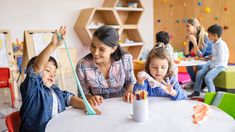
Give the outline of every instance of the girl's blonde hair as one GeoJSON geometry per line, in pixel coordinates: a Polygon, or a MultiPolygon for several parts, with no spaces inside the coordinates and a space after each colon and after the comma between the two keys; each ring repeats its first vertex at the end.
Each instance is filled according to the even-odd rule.
{"type": "Polygon", "coordinates": [[[173,68],[173,61],[168,51],[163,47],[155,47],[149,52],[145,65],[145,70],[148,74],[152,76],[150,73],[150,71],[149,66],[152,58],[167,59],[168,63],[168,67],[169,65],[167,72],[167,73],[164,78],[165,79],[167,78],[165,77],[170,77],[174,75],[175,74],[173,68]]]}
{"type": "Polygon", "coordinates": [[[195,27],[197,31],[197,33],[196,38],[200,40],[198,40],[198,45],[199,49],[205,48],[203,47],[206,45],[205,42],[205,37],[208,35],[203,26],[201,25],[200,24],[199,20],[196,18],[192,18],[194,19],[189,19],[188,18],[187,23],[195,27]]]}

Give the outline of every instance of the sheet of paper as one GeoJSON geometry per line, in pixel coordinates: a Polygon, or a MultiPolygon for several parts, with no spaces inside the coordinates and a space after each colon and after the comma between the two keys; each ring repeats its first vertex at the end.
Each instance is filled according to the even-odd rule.
{"type": "Polygon", "coordinates": [[[0,67],[9,67],[8,54],[8,52],[6,40],[6,34],[0,33],[0,67]]]}
{"type": "MultiPolygon", "coordinates": [[[[48,45],[51,41],[53,34],[54,33],[33,33],[33,38],[35,50],[35,54],[38,55],[47,45],[48,47],[48,45]]],[[[54,51],[51,56],[53,56],[58,62],[58,55],[59,57],[58,53],[58,49],[54,51]]]]}

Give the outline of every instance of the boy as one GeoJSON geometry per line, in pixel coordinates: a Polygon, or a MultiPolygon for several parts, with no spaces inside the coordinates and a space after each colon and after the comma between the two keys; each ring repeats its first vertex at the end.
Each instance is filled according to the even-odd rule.
{"type": "MultiPolygon", "coordinates": [[[[158,31],[160,32],[156,33],[155,37],[156,41],[156,43],[153,48],[158,47],[162,47],[166,48],[169,53],[172,59],[173,57],[173,48],[169,42],[170,41],[170,37],[168,33],[164,31],[158,31]]],[[[140,57],[140,60],[146,60],[149,52],[149,50],[144,50],[146,51],[143,51],[140,57]]]]}
{"type": "MultiPolygon", "coordinates": [[[[62,91],[55,85],[55,81],[56,69],[58,68],[56,60],[52,57],[50,55],[56,48],[63,44],[64,37],[66,32],[66,27],[61,27],[58,32],[63,35],[63,39],[59,41],[57,34],[57,30],[54,34],[51,42],[37,57],[33,57],[29,62],[27,66],[27,75],[24,81],[20,86],[20,90],[22,97],[22,105],[20,109],[21,124],[20,129],[21,132],[41,132],[45,131],[46,125],[51,118],[57,114],[65,110],[66,106],[72,106],[79,109],[85,109],[85,105],[81,99],[66,91],[62,91]]],[[[101,111],[94,109],[98,115],[101,111]]]]}
{"type": "Polygon", "coordinates": [[[156,36],[156,43],[155,47],[158,46],[156,47],[160,46],[166,48],[169,53],[172,59],[173,57],[173,48],[169,42],[170,41],[170,37],[168,33],[164,31],[161,31],[157,33],[156,36]]]}
{"type": "Polygon", "coordinates": [[[229,56],[229,51],[226,43],[221,39],[222,31],[222,27],[216,24],[211,26],[208,29],[208,36],[211,41],[213,41],[212,50],[211,61],[210,61],[205,65],[197,72],[196,79],[194,87],[194,91],[191,95],[187,96],[190,98],[194,96],[199,96],[203,79],[204,78],[206,85],[210,93],[211,92],[216,92],[215,87],[213,83],[214,78],[222,71],[224,71],[227,67],[229,56]]]}

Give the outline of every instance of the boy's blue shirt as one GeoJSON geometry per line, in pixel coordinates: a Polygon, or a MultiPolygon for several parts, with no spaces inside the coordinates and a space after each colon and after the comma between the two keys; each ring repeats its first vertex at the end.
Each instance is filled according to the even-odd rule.
{"type": "Polygon", "coordinates": [[[21,124],[20,129],[21,132],[25,132],[29,131],[34,132],[41,132],[45,131],[45,127],[48,122],[52,117],[52,113],[53,99],[51,91],[52,89],[56,93],[58,100],[58,113],[59,113],[65,110],[68,105],[69,107],[70,99],[74,95],[66,91],[61,91],[58,86],[54,85],[50,88],[47,87],[43,85],[42,77],[41,74],[39,74],[35,73],[32,66],[28,70],[26,78],[24,81],[20,86],[20,90],[22,97],[22,105],[20,109],[21,124]]]}
{"type": "Polygon", "coordinates": [[[148,81],[146,80],[145,80],[143,85],[138,83],[135,84],[134,87],[133,93],[134,92],[137,90],[146,90],[148,92],[148,96],[163,97],[168,97],[173,100],[179,100],[186,99],[187,97],[187,96],[185,92],[181,87],[177,81],[175,77],[171,77],[170,80],[171,84],[172,84],[176,82],[176,83],[176,84],[172,87],[176,90],[177,94],[176,96],[172,96],[166,93],[164,90],[159,87],[153,88],[151,88],[148,81]]]}

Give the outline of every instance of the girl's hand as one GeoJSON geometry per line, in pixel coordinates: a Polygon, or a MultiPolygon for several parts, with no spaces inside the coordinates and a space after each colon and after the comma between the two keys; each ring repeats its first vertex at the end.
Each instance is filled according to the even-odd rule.
{"type": "Polygon", "coordinates": [[[143,85],[144,84],[144,80],[148,79],[147,78],[145,74],[147,73],[145,72],[141,71],[143,72],[138,72],[137,77],[136,78],[138,83],[143,85]]]}
{"type": "Polygon", "coordinates": [[[103,97],[101,96],[92,96],[88,101],[92,106],[96,106],[101,104],[102,102],[103,104],[103,97]]]}
{"type": "Polygon", "coordinates": [[[124,95],[123,98],[124,101],[129,103],[133,103],[134,97],[134,93],[133,95],[132,91],[127,90],[124,95]]]}
{"type": "Polygon", "coordinates": [[[138,83],[143,85],[144,84],[144,80],[147,78],[137,76],[136,78],[138,83]]]}
{"type": "Polygon", "coordinates": [[[57,29],[53,35],[51,43],[52,44],[55,46],[57,46],[57,47],[63,44],[64,38],[66,34],[66,26],[63,27],[61,26],[58,32],[57,29]],[[62,38],[60,40],[58,34],[60,34],[62,38]]]}
{"type": "Polygon", "coordinates": [[[172,84],[170,84],[170,81],[168,76],[167,78],[167,82],[166,82],[163,80],[160,81],[164,84],[164,85],[163,89],[166,93],[171,95],[174,96],[176,95],[176,92],[173,87],[174,87],[174,85],[178,82],[176,82],[172,84]]]}

